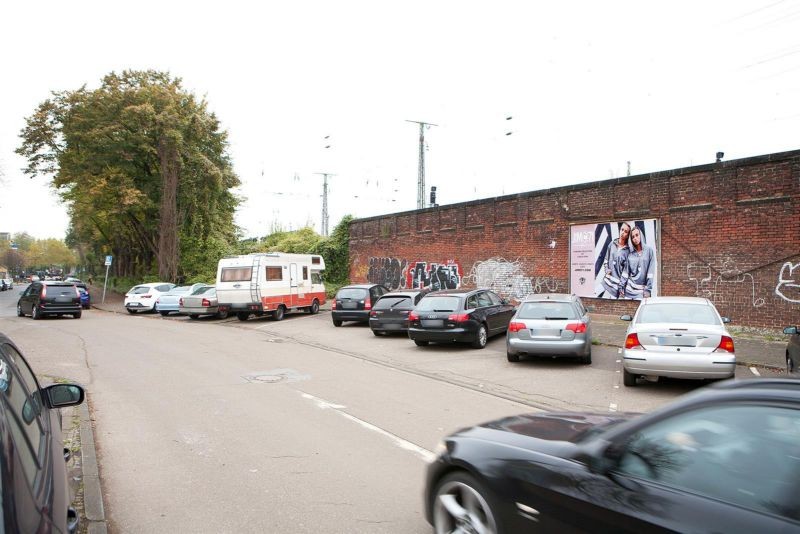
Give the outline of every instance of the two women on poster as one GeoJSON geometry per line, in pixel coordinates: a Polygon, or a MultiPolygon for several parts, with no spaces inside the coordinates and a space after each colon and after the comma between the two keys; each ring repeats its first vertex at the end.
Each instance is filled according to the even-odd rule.
{"type": "Polygon", "coordinates": [[[639,300],[653,295],[654,281],[656,270],[656,256],[654,248],[646,243],[643,233],[643,225],[624,222],[618,224],[618,237],[610,242],[606,249],[602,266],[602,278],[599,284],[597,296],[602,298],[619,299],[632,299],[639,300]]]}

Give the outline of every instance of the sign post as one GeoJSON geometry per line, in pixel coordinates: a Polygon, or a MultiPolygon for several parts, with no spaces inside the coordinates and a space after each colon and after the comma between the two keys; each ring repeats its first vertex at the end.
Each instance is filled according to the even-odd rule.
{"type": "Polygon", "coordinates": [[[107,283],[108,278],[109,268],[111,266],[113,257],[110,255],[105,256],[106,275],[105,273],[102,301],[103,305],[105,303],[105,299],[107,283]]]}

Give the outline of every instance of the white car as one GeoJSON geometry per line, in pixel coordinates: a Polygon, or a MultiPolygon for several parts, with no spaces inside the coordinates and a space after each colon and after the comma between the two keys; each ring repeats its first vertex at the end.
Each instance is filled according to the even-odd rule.
{"type": "Polygon", "coordinates": [[[174,288],[175,284],[161,282],[136,285],[125,294],[124,305],[129,313],[134,314],[140,311],[154,311],[157,300],[160,296],[174,288]]]}
{"type": "Polygon", "coordinates": [[[625,386],[635,386],[638,377],[642,376],[654,382],[659,376],[686,379],[725,379],[734,377],[736,360],[733,338],[724,325],[731,321],[726,317],[721,317],[709,299],[692,297],[654,297],[642,300],[634,317],[623,315],[622,320],[631,321],[627,334],[623,356],[623,381],[625,386]]]}

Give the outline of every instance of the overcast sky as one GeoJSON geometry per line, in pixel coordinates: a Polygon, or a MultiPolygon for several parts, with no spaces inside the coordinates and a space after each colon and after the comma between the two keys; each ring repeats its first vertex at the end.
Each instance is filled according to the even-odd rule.
{"type": "Polygon", "coordinates": [[[293,230],[308,223],[320,230],[322,172],[330,173],[330,230],[347,213],[362,217],[416,208],[419,128],[411,120],[437,124],[426,131],[426,187],[438,186],[440,205],[626,175],[629,160],[632,175],[712,162],[717,151],[724,151],[726,160],[800,148],[800,1],[751,0],[647,2],[638,1],[490,2],[299,2],[160,2],[5,2],[0,17],[0,59],[4,82],[0,89],[0,232],[26,231],[36,237],[64,237],[68,217],[44,178],[29,179],[20,172],[25,162],[14,154],[25,118],[52,91],[97,87],[105,73],[127,69],[159,69],[183,79],[185,88],[205,98],[230,135],[230,154],[243,185],[237,192],[244,200],[236,218],[246,237],[266,235],[274,225],[293,230]]]}

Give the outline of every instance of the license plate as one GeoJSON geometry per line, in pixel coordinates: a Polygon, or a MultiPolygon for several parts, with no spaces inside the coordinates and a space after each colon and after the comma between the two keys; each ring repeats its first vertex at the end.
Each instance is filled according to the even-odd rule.
{"type": "Polygon", "coordinates": [[[531,332],[533,336],[550,337],[560,337],[561,332],[557,329],[532,329],[531,332]]]}
{"type": "Polygon", "coordinates": [[[72,298],[70,297],[57,297],[56,300],[57,303],[68,303],[72,302],[72,298]]]}
{"type": "Polygon", "coordinates": [[[421,326],[425,328],[442,328],[445,321],[441,320],[422,320],[421,322],[421,326]]]}
{"type": "Polygon", "coordinates": [[[357,307],[357,303],[353,302],[343,302],[342,304],[342,308],[345,309],[356,309],[357,307]]]}

